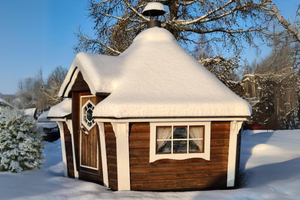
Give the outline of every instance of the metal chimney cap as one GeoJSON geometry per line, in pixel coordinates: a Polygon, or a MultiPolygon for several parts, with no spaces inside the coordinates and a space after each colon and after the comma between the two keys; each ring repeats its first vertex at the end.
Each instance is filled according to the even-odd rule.
{"type": "Polygon", "coordinates": [[[164,4],[162,4],[158,2],[149,2],[144,9],[142,13],[145,16],[158,16],[162,15],[166,13],[166,11],[163,5],[164,4]]]}

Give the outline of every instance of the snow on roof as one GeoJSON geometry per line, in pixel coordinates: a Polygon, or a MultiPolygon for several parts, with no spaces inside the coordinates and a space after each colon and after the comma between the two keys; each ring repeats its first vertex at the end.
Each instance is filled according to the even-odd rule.
{"type": "Polygon", "coordinates": [[[35,108],[27,108],[29,109],[24,109],[24,112],[25,116],[29,116],[35,118],[36,120],[36,113],[37,109],[35,108]]]}
{"type": "Polygon", "coordinates": [[[82,52],[77,54],[65,79],[61,87],[59,92],[59,96],[64,97],[68,97],[72,86],[77,76],[79,71],[82,73],[84,79],[88,85],[90,89],[92,94],[96,94],[98,92],[107,93],[111,93],[115,86],[114,80],[119,76],[122,70],[122,65],[121,65],[119,57],[113,56],[108,56],[104,55],[82,52]]]}
{"type": "Polygon", "coordinates": [[[72,110],[72,102],[71,98],[67,98],[63,100],[63,101],[56,105],[50,108],[47,118],[58,118],[65,117],[70,114],[71,114],[72,110]]]}
{"type": "Polygon", "coordinates": [[[1,98],[0,99],[0,106],[8,106],[13,108],[13,106],[9,103],[8,102],[1,98]]]}
{"type": "Polygon", "coordinates": [[[38,122],[50,122],[50,119],[47,118],[49,113],[49,110],[42,112],[40,116],[39,114],[38,120],[37,118],[38,122]]]}
{"type": "Polygon", "coordinates": [[[179,45],[171,33],[162,28],[155,27],[146,30],[139,34],[134,40],[132,45],[123,53],[117,57],[111,57],[102,55],[86,54],[81,54],[77,55],[72,65],[71,69],[75,67],[79,63],[80,67],[78,67],[90,87],[93,94],[100,92],[109,92],[111,94],[96,106],[94,112],[94,117],[130,118],[153,117],[191,117],[232,116],[251,116],[251,106],[244,100],[239,97],[218,80],[217,78],[190,55],[179,45]]]}

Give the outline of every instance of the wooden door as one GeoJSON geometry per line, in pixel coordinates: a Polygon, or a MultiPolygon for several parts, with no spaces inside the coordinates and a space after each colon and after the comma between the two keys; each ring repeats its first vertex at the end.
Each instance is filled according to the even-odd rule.
{"type": "Polygon", "coordinates": [[[100,149],[99,130],[97,125],[92,117],[93,111],[95,107],[100,100],[98,96],[88,95],[84,94],[79,95],[80,101],[80,106],[79,111],[80,109],[79,122],[79,165],[80,163],[79,172],[79,178],[81,179],[99,183],[103,183],[102,169],[101,156],[100,149]]]}

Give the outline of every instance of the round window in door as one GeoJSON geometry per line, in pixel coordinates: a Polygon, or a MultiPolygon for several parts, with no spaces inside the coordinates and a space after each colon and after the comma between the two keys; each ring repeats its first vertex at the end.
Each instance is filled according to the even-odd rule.
{"type": "Polygon", "coordinates": [[[95,124],[94,119],[92,118],[94,107],[95,109],[95,106],[89,99],[82,108],[82,124],[89,130],[91,130],[95,124]]]}

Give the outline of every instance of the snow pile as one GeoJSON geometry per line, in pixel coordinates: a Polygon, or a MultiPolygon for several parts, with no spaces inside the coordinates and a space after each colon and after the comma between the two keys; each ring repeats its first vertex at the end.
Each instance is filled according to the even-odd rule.
{"type": "Polygon", "coordinates": [[[113,192],[102,186],[92,183],[63,177],[63,167],[61,153],[60,140],[50,143],[46,142],[46,149],[43,151],[46,159],[45,163],[40,170],[36,170],[26,171],[19,174],[14,174],[7,172],[0,172],[0,189],[1,199],[28,199],[32,200],[55,199],[65,199],[80,200],[93,199],[97,200],[128,199],[146,200],[155,199],[194,200],[198,199],[205,200],[217,199],[228,200],[270,200],[293,199],[299,199],[300,193],[299,187],[300,183],[300,130],[292,131],[244,131],[242,137],[241,162],[241,167],[244,171],[246,185],[240,189],[185,192],[145,192],[127,191],[113,192]]]}

